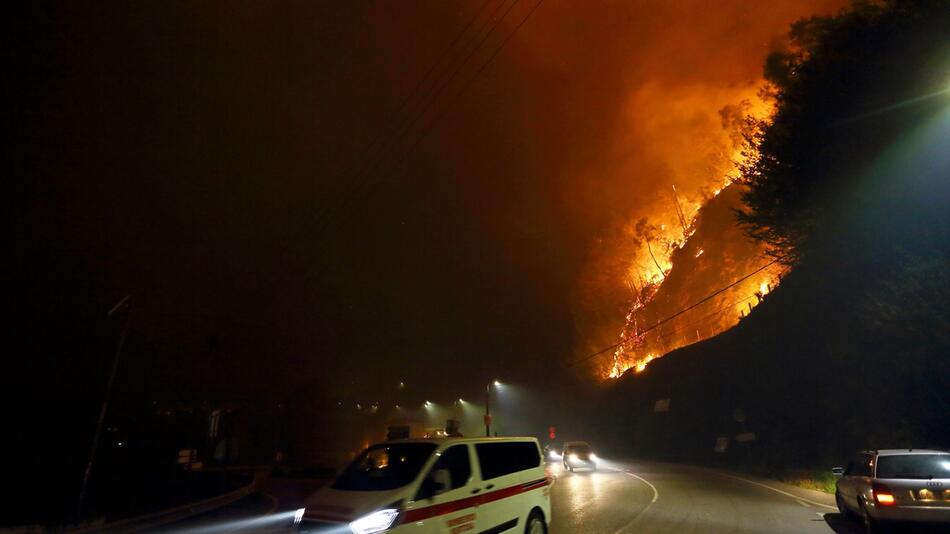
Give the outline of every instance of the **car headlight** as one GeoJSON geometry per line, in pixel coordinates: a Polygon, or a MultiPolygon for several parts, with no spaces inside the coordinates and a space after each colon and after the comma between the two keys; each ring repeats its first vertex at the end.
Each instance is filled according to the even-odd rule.
{"type": "Polygon", "coordinates": [[[354,534],[372,534],[382,532],[390,528],[398,515],[399,510],[395,509],[383,509],[364,516],[350,523],[349,525],[354,534]]]}
{"type": "Polygon", "coordinates": [[[592,453],[589,457],[591,461],[598,461],[600,460],[598,456],[597,455],[592,453]]]}
{"type": "Polygon", "coordinates": [[[579,457],[575,454],[571,454],[569,455],[569,459],[571,462],[575,462],[579,461],[579,457]]]}

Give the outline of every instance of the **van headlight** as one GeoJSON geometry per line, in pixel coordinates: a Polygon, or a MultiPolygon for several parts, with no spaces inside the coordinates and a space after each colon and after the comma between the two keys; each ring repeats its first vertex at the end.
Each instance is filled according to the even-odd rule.
{"type": "Polygon", "coordinates": [[[354,534],[372,534],[382,532],[390,528],[398,515],[399,510],[395,509],[383,509],[364,516],[350,523],[349,525],[354,534]]]}

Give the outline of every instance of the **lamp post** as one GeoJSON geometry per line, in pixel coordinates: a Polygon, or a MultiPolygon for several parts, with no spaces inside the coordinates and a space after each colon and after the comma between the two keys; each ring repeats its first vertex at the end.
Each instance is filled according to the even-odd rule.
{"type": "Polygon", "coordinates": [[[491,383],[489,382],[486,386],[486,406],[484,418],[486,437],[490,437],[490,426],[491,422],[490,405],[490,393],[491,383]]]}
{"type": "Polygon", "coordinates": [[[81,522],[84,502],[97,451],[101,437],[102,429],[107,413],[112,390],[127,334],[131,309],[131,295],[126,295],[108,311],[107,316],[111,317],[118,311],[124,309],[125,315],[117,343],[107,384],[105,394],[103,398],[90,452],[84,473],[77,501],[76,512],[76,520],[81,522]]]}
{"type": "Polygon", "coordinates": [[[501,385],[499,381],[495,380],[486,384],[486,407],[484,419],[485,425],[486,437],[491,437],[491,414],[490,409],[491,389],[493,385],[497,388],[497,386],[501,385]]]}

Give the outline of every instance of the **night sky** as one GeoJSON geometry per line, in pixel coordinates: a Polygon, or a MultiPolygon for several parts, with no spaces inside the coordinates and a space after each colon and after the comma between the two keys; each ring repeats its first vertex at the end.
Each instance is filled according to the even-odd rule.
{"type": "Polygon", "coordinates": [[[605,261],[597,245],[617,239],[618,227],[652,211],[672,181],[694,197],[710,177],[689,148],[720,133],[718,109],[755,92],[766,53],[778,46],[791,21],[841,2],[708,2],[544,2],[482,72],[478,70],[536,4],[520,1],[437,97],[420,98],[436,75],[425,76],[433,65],[458,66],[464,56],[452,43],[477,12],[470,34],[497,5],[474,2],[68,3],[48,8],[33,4],[3,18],[20,31],[7,48],[15,81],[4,115],[17,132],[12,159],[14,254],[9,266],[27,358],[49,383],[64,391],[97,392],[122,318],[104,314],[123,295],[133,294],[130,332],[117,387],[160,397],[264,395],[275,399],[299,388],[322,388],[330,394],[371,395],[404,380],[437,399],[474,394],[492,377],[541,389],[569,378],[590,379],[585,370],[564,364],[611,340],[624,319],[613,296],[619,281],[602,277],[605,261]],[[424,110],[400,135],[400,118],[424,110]]]}

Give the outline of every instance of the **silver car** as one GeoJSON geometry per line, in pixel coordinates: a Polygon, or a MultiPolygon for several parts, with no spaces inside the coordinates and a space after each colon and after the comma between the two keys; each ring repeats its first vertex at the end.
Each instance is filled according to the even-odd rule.
{"type": "Polygon", "coordinates": [[[869,532],[876,531],[881,522],[917,522],[950,524],[950,452],[939,450],[890,449],[884,450],[862,451],[853,457],[845,468],[837,467],[832,470],[834,474],[840,476],[836,485],[836,501],[839,511],[846,516],[855,516],[862,521],[869,532]]]}

